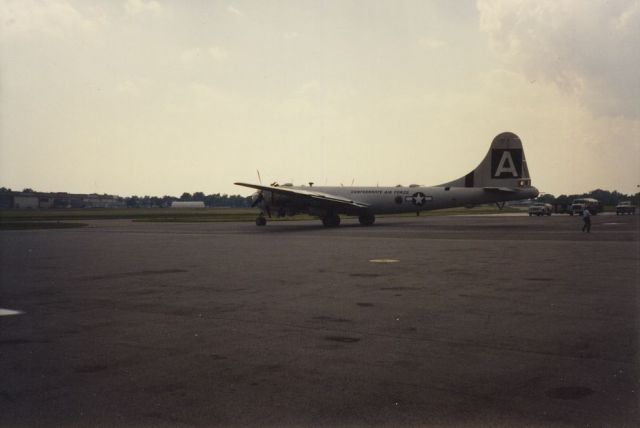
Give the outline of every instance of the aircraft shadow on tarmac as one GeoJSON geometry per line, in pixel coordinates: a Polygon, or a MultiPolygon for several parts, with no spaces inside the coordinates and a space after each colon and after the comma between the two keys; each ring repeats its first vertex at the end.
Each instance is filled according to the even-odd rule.
{"type": "Polygon", "coordinates": [[[292,222],[288,221],[278,222],[273,222],[267,227],[250,229],[252,234],[261,233],[286,233],[309,232],[324,232],[344,230],[357,230],[357,229],[373,231],[381,229],[398,228],[410,228],[423,231],[426,229],[433,231],[437,230],[442,231],[481,230],[491,231],[499,229],[518,230],[518,229],[535,230],[545,227],[543,225],[525,224],[489,223],[480,222],[476,223],[469,223],[465,221],[454,224],[435,224],[427,220],[423,221],[407,221],[407,217],[397,219],[386,219],[371,226],[363,226],[356,222],[344,222],[340,226],[328,228],[319,223],[311,221],[292,222]]]}
{"type": "Polygon", "coordinates": [[[281,222],[278,226],[276,222],[272,222],[269,226],[261,228],[254,228],[250,231],[253,233],[292,233],[304,231],[309,232],[322,231],[327,232],[333,230],[350,229],[348,230],[357,229],[369,230],[392,227],[397,227],[404,224],[400,221],[396,221],[380,223],[374,224],[376,225],[364,227],[357,222],[351,223],[343,223],[338,227],[327,228],[321,224],[314,223],[310,223],[306,221],[302,224],[297,224],[293,225],[288,221],[281,222]]]}

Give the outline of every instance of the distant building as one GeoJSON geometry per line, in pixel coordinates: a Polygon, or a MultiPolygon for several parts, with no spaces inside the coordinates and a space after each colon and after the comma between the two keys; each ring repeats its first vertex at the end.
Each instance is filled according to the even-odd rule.
{"type": "Polygon", "coordinates": [[[39,208],[39,200],[38,196],[34,195],[28,195],[21,194],[13,196],[13,200],[12,207],[18,209],[32,209],[39,208]]]}
{"type": "Polygon", "coordinates": [[[69,208],[126,208],[125,202],[121,197],[110,195],[101,195],[93,194],[89,195],[81,194],[71,194],[62,192],[58,193],[24,192],[8,192],[0,194],[0,208],[9,209],[28,209],[69,208]]]}
{"type": "Polygon", "coordinates": [[[93,195],[88,195],[82,198],[82,203],[84,208],[122,208],[127,207],[125,203],[122,199],[115,196],[109,195],[103,195],[91,194],[93,195]]]}
{"type": "Polygon", "coordinates": [[[13,207],[13,197],[10,193],[6,193],[2,192],[4,193],[0,193],[0,209],[9,209],[13,207]]]}
{"type": "Polygon", "coordinates": [[[42,195],[38,196],[38,208],[53,208],[54,204],[54,199],[52,196],[46,195],[42,195]]]}
{"type": "Polygon", "coordinates": [[[175,201],[171,203],[171,208],[205,208],[205,205],[203,201],[175,201]]]}

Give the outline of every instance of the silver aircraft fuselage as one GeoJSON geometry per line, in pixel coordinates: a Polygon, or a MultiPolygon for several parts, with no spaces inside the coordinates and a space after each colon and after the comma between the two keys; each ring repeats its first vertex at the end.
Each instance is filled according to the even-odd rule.
{"type": "MultiPolygon", "coordinates": [[[[481,188],[447,187],[424,187],[420,186],[404,187],[356,187],[286,186],[287,189],[312,191],[341,197],[368,205],[367,211],[373,214],[388,214],[414,212],[501,202],[534,198],[538,195],[538,190],[534,187],[527,187],[510,191],[494,191],[481,188]]],[[[278,215],[291,215],[302,212],[314,214],[326,209],[313,201],[304,201],[281,194],[277,194],[264,190],[262,206],[267,206],[278,215]]],[[[337,212],[348,214],[357,214],[360,210],[344,207],[336,208],[337,212]]]]}

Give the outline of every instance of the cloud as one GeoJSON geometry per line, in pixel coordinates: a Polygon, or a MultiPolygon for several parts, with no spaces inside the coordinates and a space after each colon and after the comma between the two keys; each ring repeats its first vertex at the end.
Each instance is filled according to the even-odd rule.
{"type": "Polygon", "coordinates": [[[597,115],[620,116],[636,118],[640,117],[640,109],[637,101],[640,96],[640,79],[637,71],[640,67],[640,56],[636,53],[640,42],[640,2],[636,0],[612,2],[591,2],[579,0],[543,0],[532,2],[520,0],[478,0],[477,5],[480,15],[480,29],[489,35],[491,47],[504,62],[505,67],[524,73],[530,80],[538,79],[553,82],[565,93],[577,97],[597,115]]]}
{"type": "Polygon", "coordinates": [[[208,48],[207,52],[211,58],[212,58],[217,61],[222,61],[227,59],[228,55],[227,51],[226,50],[222,48],[217,46],[213,46],[213,47],[208,48]]]}
{"type": "Polygon", "coordinates": [[[322,90],[322,84],[317,80],[310,80],[300,85],[295,92],[298,95],[304,96],[312,94],[316,94],[322,90]]]}
{"type": "Polygon", "coordinates": [[[39,2],[29,0],[15,1],[0,1],[1,31],[4,37],[31,34],[39,34],[51,37],[66,37],[79,30],[90,30],[96,28],[105,18],[96,10],[91,10],[92,16],[85,15],[71,5],[68,1],[58,0],[39,2]]]}
{"type": "Polygon", "coordinates": [[[242,12],[238,9],[233,6],[230,5],[226,7],[228,12],[238,16],[243,16],[242,12]]]}
{"type": "Polygon", "coordinates": [[[431,49],[437,49],[446,46],[445,42],[441,40],[432,38],[421,38],[418,42],[419,45],[424,48],[431,49]]]}
{"type": "Polygon", "coordinates": [[[217,61],[225,61],[228,57],[228,52],[224,48],[217,46],[211,46],[213,47],[205,48],[197,47],[188,49],[182,52],[180,56],[181,61],[187,63],[191,63],[195,61],[210,59],[217,61]]]}
{"type": "Polygon", "coordinates": [[[119,96],[123,96],[131,98],[134,97],[138,97],[142,95],[147,91],[151,90],[154,82],[149,79],[143,78],[128,78],[115,83],[115,93],[119,96]]]}
{"type": "Polygon", "coordinates": [[[158,13],[162,11],[162,7],[157,1],[153,0],[128,0],[125,4],[125,11],[127,15],[132,16],[141,14],[146,13],[150,13],[154,14],[158,13]]]}
{"type": "Polygon", "coordinates": [[[293,31],[282,34],[285,40],[292,40],[296,39],[300,37],[300,33],[293,31]]]}

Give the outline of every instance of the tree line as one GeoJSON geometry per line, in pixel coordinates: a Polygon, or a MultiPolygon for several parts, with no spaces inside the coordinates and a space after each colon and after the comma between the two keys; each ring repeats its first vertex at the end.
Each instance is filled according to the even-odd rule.
{"type": "Polygon", "coordinates": [[[600,189],[596,189],[587,193],[567,195],[563,194],[557,197],[551,194],[544,194],[538,197],[536,201],[553,204],[564,205],[570,204],[574,199],[585,198],[593,198],[598,200],[603,206],[614,206],[623,201],[631,201],[636,206],[640,204],[640,192],[633,195],[624,194],[617,191],[611,191],[600,189]]]}
{"type": "MultiPolygon", "coordinates": [[[[155,196],[146,196],[114,197],[118,200],[124,203],[127,207],[134,208],[170,207],[173,202],[178,201],[203,201],[206,207],[223,207],[242,208],[251,206],[251,197],[242,196],[238,194],[232,195],[216,193],[207,195],[203,192],[194,192],[193,194],[185,192],[179,197],[166,195],[161,197],[155,196]]],[[[9,194],[13,193],[32,194],[37,195],[42,193],[49,194],[52,192],[39,192],[27,187],[21,191],[15,191],[6,187],[0,187],[0,194],[9,194]]],[[[61,196],[68,195],[62,191],[61,196]]],[[[103,194],[102,196],[107,197],[111,195],[103,194]]]]}
{"type": "Polygon", "coordinates": [[[242,208],[251,206],[251,198],[239,195],[220,194],[220,193],[205,195],[204,192],[194,192],[193,194],[185,192],[179,197],[165,195],[161,197],[153,196],[133,196],[123,198],[127,207],[136,208],[170,207],[173,202],[178,201],[193,201],[204,202],[205,207],[223,207],[242,208]]]}

